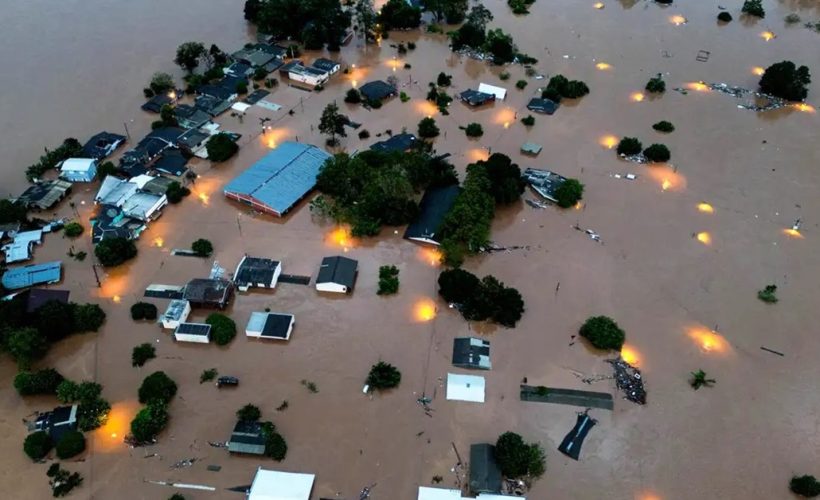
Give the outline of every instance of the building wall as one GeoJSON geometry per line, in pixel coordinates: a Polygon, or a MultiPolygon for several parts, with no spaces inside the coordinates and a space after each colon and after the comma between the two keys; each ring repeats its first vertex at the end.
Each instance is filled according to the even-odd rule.
{"type": "Polygon", "coordinates": [[[323,292],[342,293],[347,293],[347,287],[339,284],[333,283],[317,283],[315,288],[319,291],[323,292]]]}
{"type": "Polygon", "coordinates": [[[209,336],[183,334],[175,333],[174,336],[175,341],[182,342],[204,343],[205,344],[209,343],[209,336]]]}

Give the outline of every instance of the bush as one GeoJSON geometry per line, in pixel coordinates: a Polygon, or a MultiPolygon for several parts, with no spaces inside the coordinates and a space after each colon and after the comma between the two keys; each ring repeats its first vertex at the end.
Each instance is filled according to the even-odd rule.
{"type": "Polygon", "coordinates": [[[767,285],[763,290],[759,290],[757,295],[760,300],[767,303],[777,303],[779,299],[776,297],[777,286],[773,284],[771,285],[767,285]]]}
{"type": "Polygon", "coordinates": [[[671,158],[671,154],[669,150],[665,145],[661,144],[652,144],[643,151],[644,156],[651,162],[667,162],[671,158]]]}
{"type": "Polygon", "coordinates": [[[68,379],[64,379],[58,386],[56,390],[57,399],[63,403],[84,402],[88,402],[92,401],[100,396],[102,389],[101,385],[92,381],[84,381],[79,384],[68,379]]]}
{"type": "Polygon", "coordinates": [[[32,362],[43,357],[49,349],[48,339],[35,328],[20,328],[5,333],[5,349],[17,363],[20,369],[27,369],[31,366],[32,362]]]}
{"type": "Polygon", "coordinates": [[[257,421],[261,418],[261,413],[260,409],[256,406],[251,404],[247,404],[239,409],[236,413],[237,419],[245,421],[257,421]]]}
{"type": "Polygon", "coordinates": [[[158,401],[166,404],[170,402],[177,392],[177,384],[162,371],[157,371],[146,377],[143,381],[138,391],[139,402],[145,404],[150,404],[153,402],[158,401]]]}
{"type": "MultiPolygon", "coordinates": [[[[153,74],[149,84],[152,94],[163,94],[175,89],[175,84],[173,78],[170,74],[162,72],[158,72],[153,74]]],[[[152,97],[154,96],[149,96],[146,93],[146,97],[152,97]]]]}
{"type": "Polygon", "coordinates": [[[101,265],[105,267],[113,267],[121,264],[133,258],[137,255],[137,249],[134,242],[121,237],[107,238],[96,245],[94,252],[101,265]]]}
{"type": "Polygon", "coordinates": [[[273,423],[268,421],[269,422],[263,422],[261,427],[262,433],[265,439],[265,455],[277,461],[282,461],[286,456],[288,448],[286,442],[282,436],[277,432],[273,423]]]}
{"type": "Polygon", "coordinates": [[[528,6],[534,2],[534,0],[507,0],[508,6],[512,9],[513,14],[520,15],[524,15],[529,13],[528,6]]]}
{"type": "Polygon", "coordinates": [[[379,271],[378,289],[377,294],[382,295],[394,294],[398,292],[399,284],[399,269],[395,266],[380,266],[379,271]]]}
{"type": "Polygon", "coordinates": [[[407,44],[407,48],[410,50],[415,50],[416,48],[416,44],[413,42],[408,42],[407,44]]]}
{"type": "Polygon", "coordinates": [[[200,376],[200,383],[202,383],[213,380],[215,379],[218,373],[217,369],[213,368],[209,369],[207,369],[202,372],[200,376]]]}
{"type": "Polygon", "coordinates": [[[176,493],[167,499],[170,500],[186,500],[184,496],[180,494],[176,493]]]}
{"type": "Polygon", "coordinates": [[[195,254],[199,257],[209,257],[213,252],[213,247],[212,243],[208,240],[204,239],[198,239],[192,243],[191,247],[195,254]]]}
{"type": "Polygon", "coordinates": [[[499,76],[500,80],[505,81],[509,79],[510,78],[510,74],[507,72],[503,72],[499,74],[499,76]]]}
{"type": "Polygon", "coordinates": [[[106,423],[111,407],[108,401],[100,397],[96,397],[90,400],[81,401],[78,410],[78,428],[82,431],[90,431],[98,428],[106,423]]]}
{"type": "Polygon", "coordinates": [[[425,117],[419,122],[418,127],[418,133],[419,137],[424,138],[432,138],[437,137],[440,133],[440,131],[436,124],[435,120],[430,117],[425,117]]]}
{"type": "Polygon", "coordinates": [[[83,433],[75,430],[71,430],[64,433],[56,445],[55,449],[57,457],[64,460],[75,456],[83,452],[86,447],[86,441],[83,433]]]}
{"type": "Polygon", "coordinates": [[[561,103],[562,97],[558,90],[554,88],[548,88],[543,90],[541,96],[542,98],[550,100],[556,103],[561,103]]]}
{"type": "Polygon", "coordinates": [[[811,82],[809,68],[805,66],[797,67],[792,61],[783,61],[772,65],[766,69],[759,83],[760,88],[762,92],[791,101],[799,101],[803,100],[807,97],[808,91],[807,87],[811,82]]]}
{"type": "Polygon", "coordinates": [[[143,343],[133,348],[132,353],[132,367],[142,367],[147,361],[156,357],[155,347],[149,343],[143,343]]]}
{"type": "Polygon", "coordinates": [[[71,304],[72,308],[73,324],[73,328],[75,332],[85,332],[90,331],[94,332],[98,331],[105,321],[106,315],[100,306],[96,304],[71,304]]]}
{"type": "Polygon", "coordinates": [[[58,463],[53,463],[48,469],[46,474],[49,478],[49,484],[52,489],[52,493],[53,497],[60,497],[68,495],[74,488],[80,486],[84,480],[78,472],[70,473],[68,470],[62,469],[58,463]]]}
{"type": "Polygon", "coordinates": [[[785,15],[784,22],[787,24],[793,24],[800,23],[801,19],[799,15],[795,13],[791,13],[786,16],[785,15]]]}
{"type": "Polygon", "coordinates": [[[521,118],[521,123],[526,126],[529,127],[533,126],[535,123],[535,118],[531,115],[526,115],[528,116],[521,118]]]}
{"type": "Polygon", "coordinates": [[[483,130],[482,126],[478,123],[471,123],[466,126],[465,131],[467,137],[481,137],[483,134],[483,130]]]}
{"type": "Polygon", "coordinates": [[[820,481],[819,483],[813,475],[804,475],[802,476],[794,476],[790,481],[789,488],[794,493],[801,496],[811,498],[816,497],[820,495],[820,481]]]}
{"type": "Polygon", "coordinates": [[[156,320],[158,312],[157,308],[154,304],[143,302],[137,302],[131,306],[130,312],[132,319],[136,321],[145,319],[150,320],[156,320]]]}
{"type": "Polygon", "coordinates": [[[410,99],[410,97],[403,91],[401,91],[399,97],[401,102],[404,103],[408,102],[410,99]]]}
{"type": "Polygon", "coordinates": [[[150,402],[147,406],[140,410],[132,421],[130,425],[131,432],[135,440],[140,443],[147,443],[153,441],[160,432],[164,429],[168,422],[169,416],[166,404],[159,400],[155,400],[150,402]]]}
{"type": "Polygon", "coordinates": [[[190,194],[190,190],[186,187],[183,187],[178,181],[172,181],[168,186],[166,192],[166,196],[170,204],[175,204],[179,203],[182,199],[190,194]]]}
{"type": "Polygon", "coordinates": [[[674,125],[670,122],[666,121],[660,121],[652,125],[652,128],[658,132],[669,133],[673,132],[675,129],[674,125]]]}
{"type": "Polygon", "coordinates": [[[53,369],[49,368],[32,372],[20,372],[15,376],[13,384],[19,395],[23,396],[47,394],[50,395],[56,394],[57,388],[64,379],[60,373],[53,369]]]}
{"type": "Polygon", "coordinates": [[[54,149],[46,149],[45,155],[42,155],[37,163],[26,168],[26,178],[30,181],[40,177],[49,170],[56,168],[59,163],[70,158],[82,156],[82,145],[75,138],[66,138],[61,145],[54,149]]]}
{"type": "Polygon", "coordinates": [[[444,72],[440,72],[437,78],[437,85],[441,87],[447,87],[451,85],[452,81],[452,76],[450,75],[445,74],[444,72]]]}
{"type": "Polygon", "coordinates": [[[559,95],[563,98],[575,99],[587,95],[590,91],[587,85],[583,82],[576,80],[571,81],[559,74],[550,79],[546,88],[542,93],[542,97],[559,103],[560,99],[557,102],[552,96],[559,95]]]}
{"type": "Polygon", "coordinates": [[[223,346],[226,345],[232,341],[236,334],[236,325],[234,321],[226,315],[219,313],[211,313],[206,319],[206,323],[211,325],[211,336],[217,345],[223,346]]]}
{"type": "Polygon", "coordinates": [[[514,327],[523,315],[524,305],[522,297],[516,289],[505,287],[503,283],[492,276],[487,276],[481,280],[471,273],[460,269],[444,270],[438,278],[439,292],[446,302],[455,304],[465,319],[476,321],[490,320],[507,327],[514,327]]]}
{"type": "Polygon", "coordinates": [[[76,222],[72,222],[64,226],[64,233],[67,237],[71,238],[75,238],[82,235],[84,233],[84,229],[82,225],[76,222]]]}
{"type": "Polygon", "coordinates": [[[615,321],[608,317],[604,316],[597,316],[588,318],[580,329],[579,334],[590,342],[595,348],[605,350],[614,350],[619,351],[623,345],[625,338],[625,334],[615,321]]]}
{"type": "Polygon", "coordinates": [[[34,461],[38,461],[44,458],[53,447],[53,443],[49,434],[43,431],[36,431],[27,436],[24,442],[24,452],[34,461]]]}
{"type": "Polygon", "coordinates": [[[576,179],[572,178],[568,179],[557,188],[555,194],[558,206],[562,208],[569,208],[574,206],[583,198],[584,185],[576,179]]]}
{"type": "Polygon", "coordinates": [[[99,165],[97,169],[97,176],[101,181],[105,179],[108,175],[114,175],[118,170],[114,163],[110,161],[106,161],[99,165]]]}
{"type": "Polygon", "coordinates": [[[518,90],[523,90],[528,84],[529,83],[525,80],[518,80],[516,83],[516,88],[520,89],[518,90]]]}
{"type": "Polygon", "coordinates": [[[350,88],[347,92],[345,96],[344,101],[351,104],[357,104],[362,102],[362,97],[359,91],[355,88],[350,88]]]}
{"type": "Polygon", "coordinates": [[[365,129],[365,130],[360,131],[358,134],[359,139],[364,140],[364,139],[368,139],[370,136],[370,135],[369,131],[365,129]]]}
{"type": "Polygon", "coordinates": [[[508,478],[518,478],[527,476],[536,477],[542,475],[545,470],[545,453],[537,443],[527,444],[520,435],[512,432],[506,432],[498,438],[495,448],[495,458],[503,475],[508,478]]]}
{"type": "Polygon", "coordinates": [[[262,80],[266,78],[268,73],[266,69],[263,67],[257,67],[253,74],[253,79],[257,81],[262,80]]]}
{"type": "Polygon", "coordinates": [[[732,15],[728,12],[723,11],[725,12],[720,12],[717,17],[718,20],[722,22],[727,23],[731,22],[733,19],[732,15]]]}
{"type": "Polygon", "coordinates": [[[745,0],[741,10],[744,13],[761,18],[765,18],[765,11],[762,5],[762,0],[745,0]]]}
{"type": "Polygon", "coordinates": [[[206,144],[208,159],[214,162],[222,162],[227,160],[233,156],[240,149],[231,136],[226,133],[218,133],[209,140],[206,144]]]}
{"type": "Polygon", "coordinates": [[[619,143],[617,147],[616,151],[618,155],[626,156],[630,156],[638,154],[642,151],[643,147],[641,142],[636,138],[628,137],[624,137],[619,143]]]}
{"type": "Polygon", "coordinates": [[[657,76],[650,79],[646,85],[645,88],[648,92],[653,93],[664,93],[666,89],[665,83],[660,73],[657,76]]]}
{"type": "Polygon", "coordinates": [[[399,370],[390,364],[380,361],[378,363],[372,366],[367,378],[366,383],[375,389],[388,389],[397,387],[401,381],[401,374],[399,370]]]}

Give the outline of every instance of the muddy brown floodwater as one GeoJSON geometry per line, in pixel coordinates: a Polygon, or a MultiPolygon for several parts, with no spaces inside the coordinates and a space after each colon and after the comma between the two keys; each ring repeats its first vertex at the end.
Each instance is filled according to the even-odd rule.
{"type": "MultiPolygon", "coordinates": [[[[376,483],[372,498],[409,500],[437,474],[455,486],[453,444],[466,456],[470,443],[493,440],[510,429],[548,450],[547,471],[527,496],[532,499],[593,499],[788,498],[787,483],[792,474],[817,473],[818,380],[816,318],[820,266],[818,114],[790,108],[763,114],[738,109],[732,97],[693,88],[686,95],[672,90],[701,80],[754,87],[756,69],[787,58],[810,66],[815,75],[809,102],[820,96],[820,34],[780,21],[794,10],[806,20],[820,18],[816,2],[765,2],[766,20],[744,20],[730,1],[736,21],[723,27],[716,24],[717,2],[677,2],[668,8],[647,1],[604,1],[605,9],[595,10],[592,0],[538,0],[527,17],[511,16],[505,2],[492,0],[493,26],[512,32],[520,49],[538,58],[537,72],[586,80],[591,94],[524,129],[525,103],[545,81],[527,77],[519,66],[504,68],[512,77],[503,83],[496,68],[449,53],[444,36],[404,32],[365,50],[355,41],[337,56],[352,72],[338,75],[322,93],[309,93],[282,85],[269,98],[285,107],[276,114],[253,107],[242,123],[226,115],[219,122],[242,135],[240,155],[226,164],[193,163],[199,177],[190,198],[166,211],[138,241],[140,255],[129,265],[108,271],[98,289],[89,263],[65,257],[71,243],[53,234],[36,251],[36,262],[64,258],[64,282],[74,301],[101,302],[109,317],[100,333],[75,336],[54,347],[43,362],[73,379],[97,379],[115,407],[109,425],[92,435],[89,453],[67,467],[86,476],[73,498],[167,498],[173,489],[145,482],[162,480],[215,486],[216,492],[182,491],[188,499],[240,498],[225,488],[249,484],[257,466],[316,473],[314,497],[355,498],[362,487],[376,483]],[[515,330],[469,325],[437,298],[435,258],[388,227],[379,238],[360,242],[332,236],[333,227],[312,219],[305,202],[283,221],[260,217],[224,199],[220,187],[283,140],[324,143],[314,128],[323,107],[332,100],[373,135],[365,142],[352,135],[342,141],[348,151],[366,148],[386,129],[413,131],[421,117],[434,115],[443,131],[434,146],[462,169],[491,150],[511,155],[522,167],[544,167],[579,179],[587,186],[582,210],[534,210],[522,203],[500,210],[492,228],[495,243],[527,249],[470,258],[466,267],[479,275],[492,274],[522,292],[528,310],[515,330]],[[322,256],[343,252],[361,262],[356,292],[345,298],[319,297],[312,288],[282,283],[273,293],[239,294],[229,311],[241,330],[229,347],[177,345],[157,325],[131,322],[127,310],[149,283],[179,284],[208,273],[213,262],[169,255],[202,236],[215,242],[215,260],[231,271],[244,253],[280,259],[287,274],[314,274],[322,256]],[[591,411],[598,420],[577,463],[555,451],[579,408],[519,402],[519,383],[614,392],[611,379],[585,385],[580,378],[610,373],[605,357],[569,340],[588,315],[612,315],[627,332],[627,353],[644,372],[649,395],[646,407],[617,398],[614,412],[591,411]],[[488,373],[486,404],[446,402],[442,385],[450,366],[452,339],[473,331],[491,340],[493,369],[488,373]],[[137,408],[136,390],[144,375],[164,369],[179,385],[168,426],[155,446],[130,450],[121,441],[137,408]],[[237,408],[249,402],[259,405],[286,438],[290,447],[284,463],[230,456],[206,443],[228,438],[237,408]],[[424,100],[427,85],[441,70],[453,74],[452,94],[485,82],[510,88],[507,100],[473,112],[455,101],[443,117],[424,100]],[[346,89],[395,73],[411,101],[393,100],[375,112],[341,103],[346,89]],[[249,341],[240,333],[251,312],[266,309],[294,313],[298,322],[289,343],[249,341]],[[626,135],[670,145],[673,165],[648,167],[619,161],[606,137],[626,135]],[[368,368],[379,359],[395,364],[404,374],[399,389],[370,397],[360,392],[368,368]],[[400,294],[385,299],[375,295],[378,266],[393,263],[401,269],[400,294]],[[243,380],[236,391],[199,383],[200,372],[212,367],[243,380]],[[631,97],[658,71],[664,74],[668,92],[637,102],[631,97]],[[156,344],[158,357],[139,369],[130,367],[130,350],[143,341],[156,344]],[[715,387],[692,391],[687,374],[699,368],[718,380],[715,387]],[[755,299],[756,290],[777,283],[780,302],[770,306],[755,299]],[[545,146],[538,158],[522,157],[517,150],[527,140],[545,146]],[[485,136],[470,141],[457,126],[482,122],[485,136]],[[658,120],[671,120],[676,132],[662,136],[650,128],[658,120]],[[389,44],[413,40],[418,48],[400,57],[389,44]],[[572,229],[575,223],[600,233],[603,245],[572,229]],[[275,129],[260,137],[258,118],[272,117],[275,129]],[[415,401],[423,393],[433,398],[430,418],[415,401]],[[192,467],[172,471],[168,466],[186,457],[199,459],[192,467]],[[800,236],[784,233],[797,217],[805,220],[800,236]],[[319,392],[311,395],[299,381],[315,381],[319,392]],[[614,178],[615,174],[636,173],[635,182],[614,178]],[[711,54],[705,63],[695,59],[701,49],[711,54]],[[513,88],[519,78],[529,81],[524,91],[513,88]],[[761,350],[761,345],[784,353],[783,358],[761,350]],[[274,410],[287,399],[287,411],[274,410]]],[[[0,128],[4,192],[17,193],[24,185],[23,168],[67,135],[85,138],[101,129],[120,131],[124,120],[134,136],[147,130],[152,117],[140,112],[141,88],[155,70],[170,70],[175,46],[191,38],[234,49],[249,37],[239,1],[179,2],[134,1],[114,6],[98,1],[54,4],[40,0],[7,5],[2,18],[0,128]]],[[[20,398],[9,385],[16,368],[6,357],[0,363],[0,436],[4,451],[0,481],[15,500],[49,497],[44,464],[31,465],[20,449],[26,433],[20,419],[56,404],[52,398],[20,398]]],[[[71,198],[87,225],[96,184],[77,188],[71,198]]],[[[88,237],[72,242],[76,250],[92,251],[88,237]]],[[[56,213],[73,216],[67,202],[56,213]]]]}

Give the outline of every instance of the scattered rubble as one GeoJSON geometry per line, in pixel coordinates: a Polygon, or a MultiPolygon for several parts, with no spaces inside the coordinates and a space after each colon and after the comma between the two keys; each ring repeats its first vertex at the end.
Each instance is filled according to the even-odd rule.
{"type": "Polygon", "coordinates": [[[639,369],[631,365],[619,357],[620,358],[605,360],[612,365],[615,373],[616,387],[625,392],[625,399],[641,405],[646,404],[646,394],[641,373],[639,369]]]}

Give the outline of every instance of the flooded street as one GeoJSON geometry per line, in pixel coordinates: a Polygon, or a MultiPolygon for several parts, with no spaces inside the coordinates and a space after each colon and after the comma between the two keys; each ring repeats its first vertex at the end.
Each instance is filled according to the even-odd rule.
{"type": "MultiPolygon", "coordinates": [[[[495,67],[449,52],[446,36],[417,31],[396,34],[365,51],[358,39],[331,56],[352,69],[315,94],[280,84],[267,99],[284,107],[275,113],[254,105],[242,121],[225,113],[218,119],[223,128],[243,134],[238,155],[222,165],[196,159],[192,167],[200,176],[185,202],[169,206],[140,238],[138,258],[106,273],[98,289],[90,264],[65,257],[71,243],[60,235],[47,235],[34,261],[64,260],[63,284],[75,302],[100,302],[109,317],[99,333],[74,336],[53,347],[41,367],[55,367],[69,379],[96,379],[114,408],[110,423],[92,435],[84,461],[65,463],[86,478],[71,499],[167,499],[175,490],[145,481],[168,481],[210,485],[216,492],[181,490],[187,499],[240,499],[227,488],[250,484],[256,467],[316,473],[313,498],[355,498],[362,487],[374,484],[372,499],[410,500],[436,476],[456,488],[454,445],[466,457],[471,443],[492,441],[512,429],[547,450],[547,471],[529,493],[527,499],[595,499],[788,498],[787,481],[795,474],[816,474],[820,367],[815,318],[820,279],[819,114],[790,108],[760,114],[738,108],[736,98],[692,85],[699,81],[755,88],[756,70],[788,58],[814,72],[808,103],[820,105],[820,34],[781,20],[794,11],[806,20],[820,20],[816,2],[766,1],[766,20],[746,20],[733,5],[734,23],[717,25],[717,2],[606,1],[604,10],[576,0],[537,0],[528,16],[511,16],[505,1],[486,0],[497,27],[512,33],[520,50],[540,60],[533,68],[546,79],[527,78],[521,66],[495,67]],[[386,130],[415,132],[420,118],[433,115],[442,131],[434,146],[460,169],[493,151],[507,154],[523,168],[546,168],[585,183],[583,208],[535,210],[522,202],[497,211],[491,239],[499,245],[527,248],[470,257],[464,267],[481,276],[491,274],[522,292],[527,312],[514,330],[469,324],[438,298],[436,257],[400,237],[405,228],[385,228],[378,238],[361,241],[331,237],[334,226],[312,218],[306,200],[281,221],[256,215],[222,196],[223,185],[284,140],[325,144],[316,129],[322,109],[332,101],[372,136],[362,142],[350,128],[341,146],[350,152],[367,148],[386,130]],[[208,275],[214,261],[170,255],[201,237],[213,241],[217,262],[231,273],[244,254],[281,260],[284,273],[316,276],[322,257],[341,253],[360,261],[355,293],[339,298],[317,294],[313,287],[281,283],[273,293],[239,293],[228,311],[239,327],[237,338],[226,347],[177,344],[158,325],[131,321],[128,310],[149,283],[179,284],[208,275]],[[581,378],[612,374],[605,356],[570,340],[587,316],[610,315],[626,330],[628,353],[645,375],[649,404],[640,407],[620,398],[611,379],[585,384],[581,378]],[[591,410],[599,423],[589,434],[578,463],[555,450],[583,408],[520,402],[519,385],[526,376],[529,384],[614,393],[615,411],[591,410]],[[136,390],[145,375],[163,369],[179,386],[169,425],[154,446],[130,449],[121,442],[138,407],[136,390]],[[492,343],[485,404],[446,401],[444,383],[451,366],[452,338],[478,333],[492,343]],[[230,456],[207,442],[228,440],[239,406],[255,403],[289,442],[284,462],[230,456]],[[507,100],[474,111],[455,100],[444,117],[424,97],[440,70],[454,76],[450,96],[483,82],[508,88],[507,100]],[[587,82],[591,94],[524,128],[527,101],[556,73],[587,82]],[[395,74],[411,101],[390,100],[378,111],[342,103],[346,89],[395,74]],[[296,326],[288,343],[252,341],[243,334],[250,313],[267,309],[296,315],[296,326]],[[624,135],[669,145],[671,165],[647,166],[618,160],[613,146],[624,135]],[[369,367],[381,359],[397,366],[403,374],[400,388],[370,397],[361,392],[369,367]],[[401,283],[398,296],[377,297],[378,267],[398,265],[401,283]],[[219,390],[198,378],[208,367],[242,379],[236,390],[219,390]],[[158,357],[139,369],[130,367],[130,350],[144,341],[155,344],[158,357]],[[633,97],[659,72],[668,86],[663,96],[633,97]],[[714,387],[693,391],[686,381],[699,368],[718,380],[714,387]],[[756,298],[756,291],[774,282],[781,302],[767,305],[756,298]],[[518,149],[527,140],[544,146],[538,158],[522,156],[518,149]],[[481,122],[485,135],[469,140],[458,126],[481,122]],[[650,127],[660,119],[674,123],[675,132],[661,135],[650,127]],[[413,40],[418,47],[402,56],[389,45],[413,40]],[[433,399],[431,418],[415,400],[423,394],[433,399]],[[600,233],[602,244],[573,229],[576,224],[600,233]],[[785,232],[798,217],[805,221],[800,236],[785,232]],[[174,462],[197,457],[191,468],[169,469],[174,462]],[[260,135],[261,118],[272,118],[273,130],[260,135]],[[300,381],[314,381],[319,393],[311,394],[300,381]],[[418,309],[435,300],[435,314],[418,309]],[[636,174],[634,182],[613,176],[636,174]]],[[[0,73],[0,148],[4,196],[25,189],[24,168],[68,135],[83,140],[102,129],[120,133],[125,121],[134,140],[146,132],[155,116],[140,111],[143,88],[154,71],[172,71],[175,46],[190,39],[216,44],[229,53],[250,39],[240,1],[168,2],[141,0],[113,7],[99,0],[54,4],[40,0],[11,4],[0,21],[7,43],[0,45],[0,59],[15,70],[0,73]]],[[[32,464],[21,450],[26,431],[20,419],[55,405],[54,397],[21,398],[10,385],[17,367],[4,355],[0,367],[0,442],[8,452],[0,461],[0,484],[14,487],[16,500],[48,498],[47,464],[32,464]]],[[[76,186],[71,198],[87,228],[97,183],[76,186]]],[[[93,251],[88,237],[72,242],[76,250],[93,251]]],[[[196,309],[191,320],[202,321],[209,312],[196,309]]],[[[65,201],[56,213],[75,216],[65,201]]],[[[163,312],[167,301],[150,299],[163,312]]]]}

